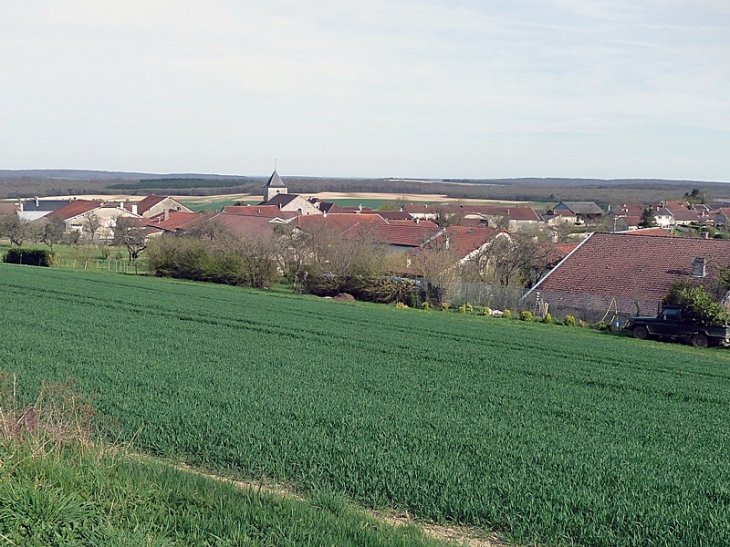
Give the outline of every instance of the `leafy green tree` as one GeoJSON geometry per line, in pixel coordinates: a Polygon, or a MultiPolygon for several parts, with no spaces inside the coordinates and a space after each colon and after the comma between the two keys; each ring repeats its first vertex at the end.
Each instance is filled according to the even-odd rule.
{"type": "Polygon", "coordinates": [[[702,191],[698,188],[694,188],[691,192],[684,193],[684,198],[688,203],[693,204],[697,204],[705,202],[706,197],[702,191]]]}
{"type": "Polygon", "coordinates": [[[656,227],[657,223],[655,213],[653,209],[649,207],[650,208],[644,208],[642,211],[641,219],[638,226],[645,228],[656,227]]]}
{"type": "Polygon", "coordinates": [[[689,321],[709,325],[722,325],[728,322],[729,317],[727,313],[709,293],[700,285],[693,285],[687,282],[677,282],[671,288],[667,295],[663,298],[662,303],[664,307],[675,306],[681,308],[683,317],[689,321]]]}

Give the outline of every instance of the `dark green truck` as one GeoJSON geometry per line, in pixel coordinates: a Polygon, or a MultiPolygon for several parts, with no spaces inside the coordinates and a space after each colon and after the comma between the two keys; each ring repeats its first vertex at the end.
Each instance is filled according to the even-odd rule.
{"type": "Polygon", "coordinates": [[[631,318],[626,328],[631,331],[634,337],[642,340],[652,338],[689,343],[696,347],[706,347],[714,345],[721,345],[725,347],[730,347],[730,328],[726,325],[707,325],[685,320],[682,313],[682,308],[676,307],[665,307],[657,317],[637,317],[631,318]]]}

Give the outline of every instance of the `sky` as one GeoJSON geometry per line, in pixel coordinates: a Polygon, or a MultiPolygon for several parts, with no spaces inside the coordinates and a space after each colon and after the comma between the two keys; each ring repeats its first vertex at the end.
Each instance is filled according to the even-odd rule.
{"type": "Polygon", "coordinates": [[[159,173],[209,173],[262,176],[277,167],[282,176],[461,178],[567,177],[574,178],[653,178],[730,181],[730,3],[726,0],[373,0],[262,1],[168,0],[0,0],[0,169],[89,169],[159,173]]]}

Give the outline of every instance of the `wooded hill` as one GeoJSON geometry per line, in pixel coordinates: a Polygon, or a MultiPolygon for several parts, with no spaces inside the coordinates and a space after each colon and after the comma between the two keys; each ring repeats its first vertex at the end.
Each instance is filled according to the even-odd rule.
{"type": "MultiPolygon", "coordinates": [[[[580,201],[594,201],[603,206],[621,203],[649,203],[680,198],[695,187],[714,200],[730,200],[730,184],[719,182],[649,179],[625,179],[617,180],[550,178],[484,179],[435,179],[430,181],[396,178],[324,178],[286,175],[283,179],[291,193],[314,193],[326,191],[353,192],[444,194],[457,199],[485,199],[556,202],[565,200],[580,201]]],[[[74,194],[115,194],[119,193],[142,194],[156,193],[167,194],[206,195],[229,193],[259,193],[267,177],[202,174],[161,174],[66,170],[0,171],[0,198],[10,198],[74,194]]]]}

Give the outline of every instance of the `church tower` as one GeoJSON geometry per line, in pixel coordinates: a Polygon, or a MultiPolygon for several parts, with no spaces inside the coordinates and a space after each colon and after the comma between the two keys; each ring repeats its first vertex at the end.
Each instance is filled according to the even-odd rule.
{"type": "Polygon", "coordinates": [[[288,191],[280,177],[278,173],[275,169],[264,188],[263,196],[265,202],[267,202],[274,198],[276,195],[283,194],[287,194],[288,191]]]}

